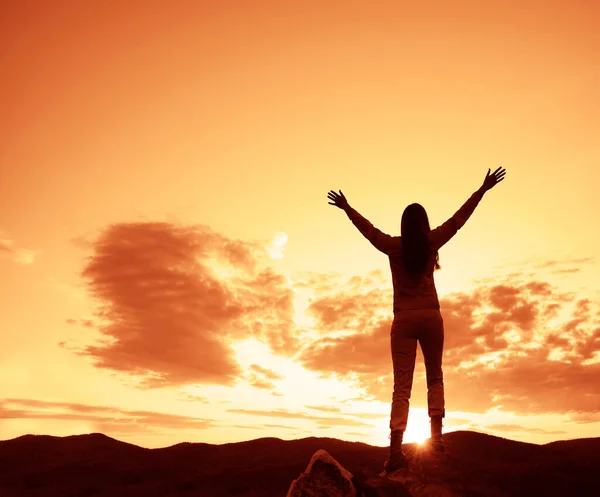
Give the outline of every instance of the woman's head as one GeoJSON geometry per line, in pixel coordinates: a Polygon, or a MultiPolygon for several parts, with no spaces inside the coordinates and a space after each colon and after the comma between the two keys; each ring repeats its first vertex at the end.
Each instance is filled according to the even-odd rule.
{"type": "MultiPolygon", "coordinates": [[[[402,255],[405,268],[411,274],[419,274],[425,271],[432,256],[428,239],[428,234],[430,230],[430,226],[427,214],[423,206],[417,203],[414,203],[407,206],[403,213],[401,221],[402,255]]],[[[440,269],[438,261],[438,255],[436,252],[435,257],[435,269],[440,269]]]]}

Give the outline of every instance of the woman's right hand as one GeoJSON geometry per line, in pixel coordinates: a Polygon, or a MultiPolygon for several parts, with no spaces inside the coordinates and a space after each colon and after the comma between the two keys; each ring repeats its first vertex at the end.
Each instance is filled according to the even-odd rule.
{"type": "Polygon", "coordinates": [[[503,180],[506,173],[506,170],[500,166],[491,174],[489,168],[481,188],[485,191],[487,191],[494,187],[498,183],[503,180]]]}

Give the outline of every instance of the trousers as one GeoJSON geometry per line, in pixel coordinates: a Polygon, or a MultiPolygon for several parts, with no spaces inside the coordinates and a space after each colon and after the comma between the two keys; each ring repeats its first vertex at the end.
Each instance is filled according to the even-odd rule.
{"type": "Polygon", "coordinates": [[[391,330],[391,348],[393,368],[394,385],[392,399],[390,422],[390,431],[405,430],[408,421],[409,403],[412,387],[416,356],[417,342],[420,344],[424,359],[426,371],[428,412],[429,416],[445,416],[445,409],[442,361],[444,338],[444,331],[443,320],[439,309],[419,309],[415,310],[405,310],[395,313],[391,330]]]}

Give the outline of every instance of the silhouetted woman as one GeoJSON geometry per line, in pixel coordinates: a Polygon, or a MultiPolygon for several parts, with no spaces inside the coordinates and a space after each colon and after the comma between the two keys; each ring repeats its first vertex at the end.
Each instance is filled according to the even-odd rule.
{"type": "Polygon", "coordinates": [[[391,236],[382,232],[351,207],[341,191],[328,193],[329,203],[343,209],[356,227],[375,247],[389,257],[394,290],[393,307],[394,316],[391,331],[391,346],[394,380],[390,422],[390,454],[384,469],[388,473],[406,465],[406,458],[401,447],[407,423],[415,363],[417,343],[421,346],[426,368],[428,409],[431,427],[430,446],[437,451],[443,451],[442,422],[445,412],[442,362],[444,335],[443,321],[433,277],[434,270],[439,268],[438,250],[455,235],[471,215],[485,193],[505,178],[506,170],[500,167],[491,174],[489,169],[482,185],[451,218],[431,231],[426,210],[418,203],[409,204],[403,212],[401,223],[401,236],[391,236]]]}

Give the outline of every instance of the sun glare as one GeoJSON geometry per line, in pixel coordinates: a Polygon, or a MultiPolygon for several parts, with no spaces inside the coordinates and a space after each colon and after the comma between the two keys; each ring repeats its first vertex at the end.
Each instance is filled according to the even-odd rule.
{"type": "Polygon", "coordinates": [[[429,420],[426,409],[411,408],[410,410],[409,419],[404,438],[404,443],[410,443],[415,442],[422,445],[430,436],[430,429],[429,420]]]}

